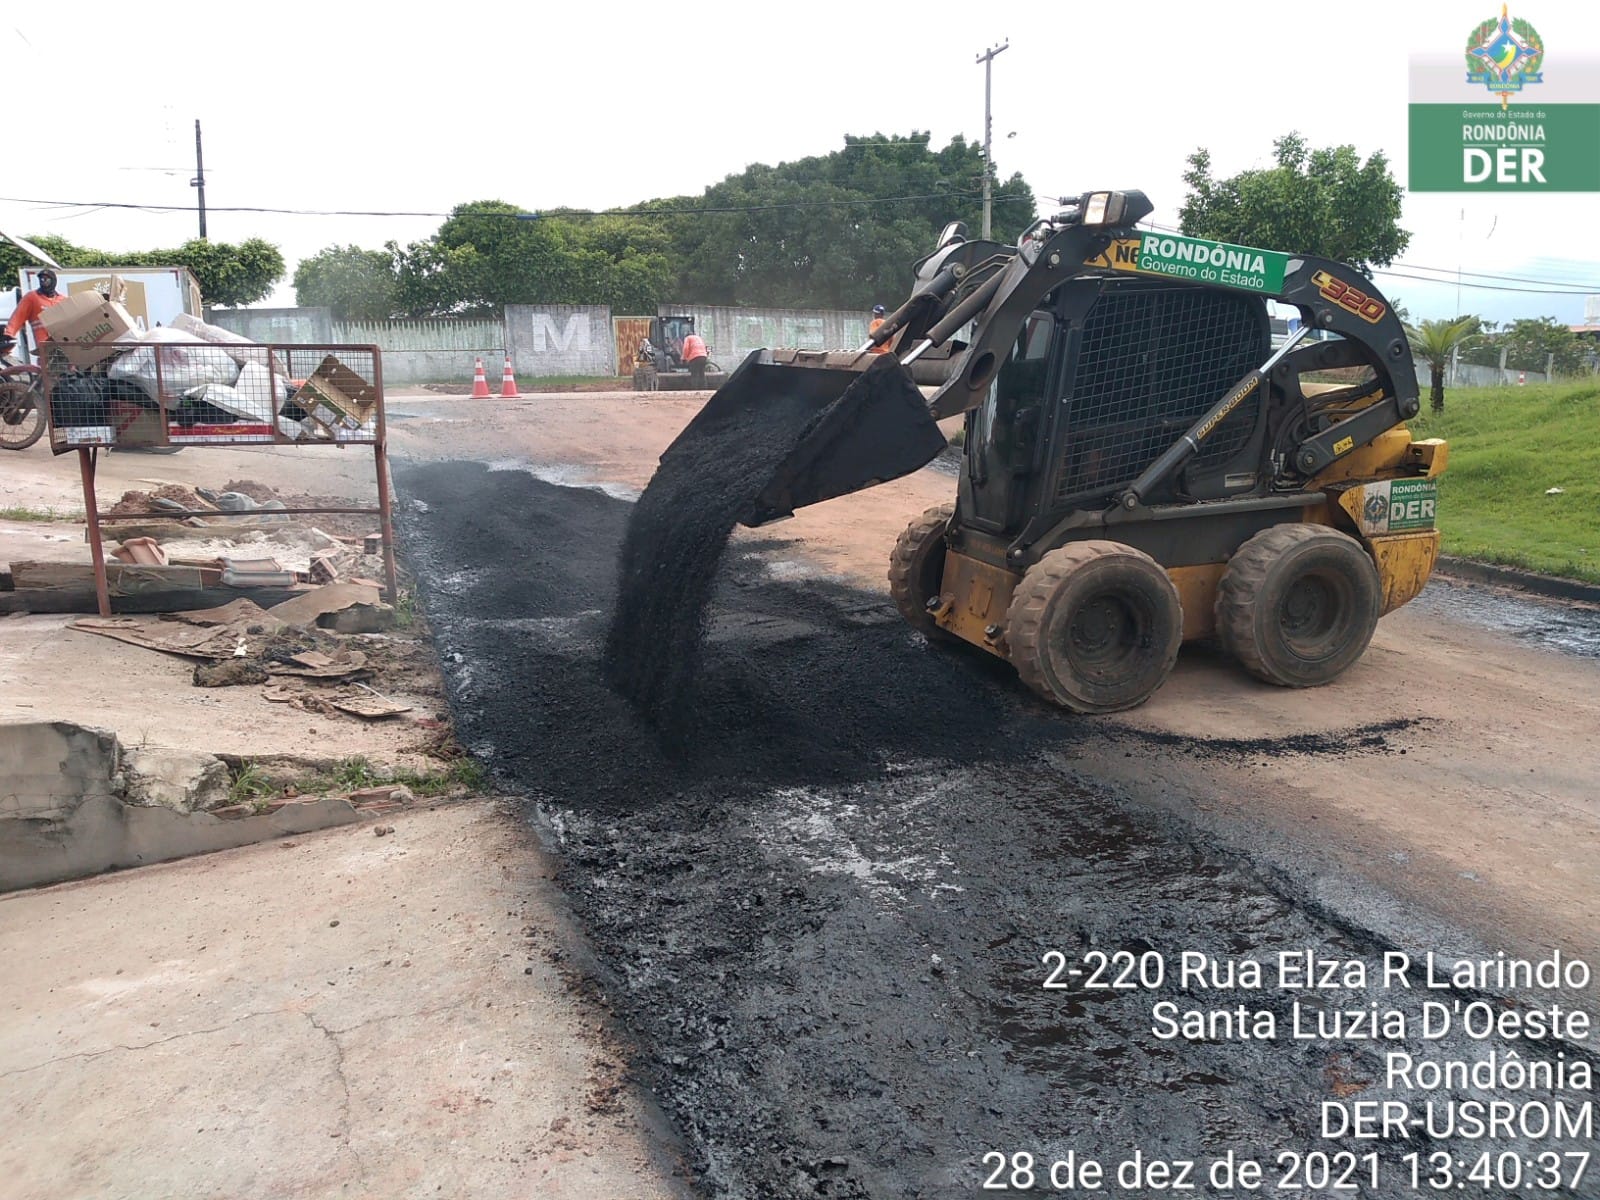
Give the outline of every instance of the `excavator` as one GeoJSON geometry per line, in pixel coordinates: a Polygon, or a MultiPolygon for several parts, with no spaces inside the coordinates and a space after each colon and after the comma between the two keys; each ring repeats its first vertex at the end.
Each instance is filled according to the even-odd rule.
{"type": "Polygon", "coordinates": [[[954,501],[923,512],[901,535],[890,557],[889,586],[900,613],[932,643],[966,643],[1010,663],[1032,691],[1076,713],[1111,713],[1143,703],[1166,681],[1183,642],[1210,638],[1259,680],[1292,688],[1329,683],[1362,657],[1379,619],[1419,594],[1438,557],[1437,482],[1448,461],[1446,442],[1414,439],[1404,423],[1420,411],[1418,382],[1406,333],[1390,302],[1353,266],[1317,257],[1245,247],[1139,227],[1154,207],[1142,191],[1088,192],[1030,226],[1013,245],[970,237],[959,222],[945,228],[933,253],[916,264],[912,293],[856,351],[756,350],[747,357],[681,434],[674,448],[782,393],[814,405],[811,420],[740,521],[753,528],[919,469],[948,447],[937,422],[964,415],[962,458],[954,501]],[[1274,345],[1268,300],[1298,309],[1299,326],[1274,345]]]}

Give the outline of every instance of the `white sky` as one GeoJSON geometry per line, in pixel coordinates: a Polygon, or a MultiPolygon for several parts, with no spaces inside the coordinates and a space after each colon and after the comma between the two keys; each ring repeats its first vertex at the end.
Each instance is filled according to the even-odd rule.
{"type": "MultiPolygon", "coordinates": [[[[11,67],[10,147],[0,174],[0,196],[189,206],[179,213],[131,212],[0,200],[0,228],[26,235],[51,232],[108,251],[176,244],[194,234],[193,120],[203,121],[210,237],[231,242],[258,235],[279,244],[290,264],[330,244],[417,240],[435,231],[439,219],[296,216],[216,212],[226,206],[445,211],[458,202],[496,197],[534,209],[562,206],[600,208],[700,190],[753,162],[774,163],[833,150],[847,133],[930,131],[937,146],[956,133],[982,139],[983,71],[974,58],[992,43],[1012,43],[994,62],[995,161],[1002,177],[1020,169],[1042,198],[1101,187],[1142,187],[1157,204],[1156,221],[1176,225],[1186,155],[1205,144],[1219,176],[1270,162],[1272,139],[1294,128],[1316,146],[1352,142],[1363,155],[1381,148],[1405,183],[1409,54],[1459,52],[1474,25],[1498,14],[1498,0],[1416,4],[1346,0],[1329,7],[1248,1],[1230,4],[864,3],[492,4],[463,0],[432,7],[343,3],[217,4],[184,8],[77,0],[69,18],[45,5],[15,3],[0,19],[0,50],[11,67]]],[[[1500,195],[1407,195],[1402,225],[1413,232],[1408,264],[1564,281],[1600,292],[1600,195],[1500,195]]],[[[1380,285],[1419,318],[1472,310],[1500,320],[1526,315],[1581,321],[1584,298],[1475,290],[1380,276],[1380,285]]],[[[1559,71],[1563,54],[1600,57],[1600,7],[1591,0],[1532,0],[1512,12],[1533,22],[1547,45],[1546,72],[1559,71]]],[[[287,280],[267,303],[293,303],[287,280]]]]}

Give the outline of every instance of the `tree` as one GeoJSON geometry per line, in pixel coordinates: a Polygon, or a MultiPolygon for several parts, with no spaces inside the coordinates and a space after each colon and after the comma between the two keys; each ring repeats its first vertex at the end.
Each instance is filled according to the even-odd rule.
{"type": "Polygon", "coordinates": [[[1517,319],[1496,334],[1496,343],[1507,350],[1506,364],[1508,368],[1521,371],[1546,371],[1552,364],[1556,374],[1576,374],[1583,368],[1584,348],[1581,338],[1572,332],[1569,326],[1550,317],[1517,319]]]}
{"type": "Polygon", "coordinates": [[[1461,353],[1464,360],[1478,365],[1499,366],[1504,351],[1504,365],[1510,370],[1543,372],[1552,364],[1556,374],[1575,374],[1585,369],[1586,349],[1583,340],[1564,324],[1549,317],[1520,319],[1498,326],[1487,322],[1482,327],[1483,337],[1461,353]]]}
{"type": "Polygon", "coordinates": [[[1430,366],[1430,398],[1431,412],[1442,413],[1445,405],[1444,384],[1444,371],[1454,351],[1468,338],[1477,334],[1480,324],[1478,317],[1466,316],[1449,321],[1436,319],[1426,320],[1419,326],[1406,325],[1406,331],[1414,355],[1430,366]]]}
{"type": "MultiPolygon", "coordinates": [[[[17,285],[19,272],[25,268],[45,265],[7,239],[0,239],[0,289],[8,289],[17,285]]],[[[26,238],[64,266],[71,265],[74,256],[82,252],[76,246],[65,239],[51,235],[40,235],[26,238]]]]}
{"type": "MultiPolygon", "coordinates": [[[[266,297],[285,272],[285,264],[279,248],[256,237],[237,244],[193,239],[174,249],[122,252],[109,252],[76,246],[60,238],[45,236],[29,239],[56,258],[64,267],[109,267],[182,266],[193,272],[206,304],[227,307],[250,304],[266,297]]],[[[11,272],[33,260],[9,242],[0,247],[0,269],[10,266],[11,272]]]]}
{"type": "MultiPolygon", "coordinates": [[[[925,134],[915,134],[847,136],[841,150],[776,166],[757,164],[706,189],[702,196],[653,201],[641,207],[678,212],[668,220],[676,258],[676,295],[709,304],[866,309],[875,302],[898,303],[912,285],[912,263],[932,251],[937,233],[949,220],[965,220],[975,234],[981,225],[982,149],[958,137],[936,151],[925,134]]],[[[1011,242],[1035,217],[1032,191],[1016,173],[994,187],[994,227],[997,240],[1011,242]]]]}
{"type": "Polygon", "coordinates": [[[348,244],[344,247],[330,246],[298,264],[293,279],[297,305],[328,307],[336,320],[384,320],[394,316],[398,289],[394,255],[386,250],[367,250],[348,244]]]}
{"type": "Polygon", "coordinates": [[[669,239],[658,221],[622,212],[594,214],[560,210],[536,215],[501,201],[479,201],[457,206],[433,237],[406,247],[388,246],[395,264],[397,310],[413,316],[490,315],[508,304],[605,304],[619,311],[652,312],[665,297],[672,274],[669,239]]]}
{"type": "Polygon", "coordinates": [[[1390,172],[1385,154],[1376,151],[1362,163],[1353,145],[1311,150],[1297,133],[1290,133],[1274,141],[1275,167],[1247,170],[1225,180],[1212,179],[1210,153],[1202,147],[1189,156],[1184,179],[1189,189],[1180,215],[1181,230],[1190,236],[1319,256],[1345,262],[1368,274],[1373,266],[1388,266],[1404,251],[1412,235],[1399,228],[1402,190],[1390,172]]]}
{"type": "Polygon", "coordinates": [[[194,274],[206,303],[211,306],[236,307],[255,303],[267,296],[286,271],[284,259],[277,247],[259,238],[252,238],[237,244],[233,244],[194,239],[185,243],[174,252],[158,252],[155,257],[167,254],[170,262],[186,267],[194,274]]]}

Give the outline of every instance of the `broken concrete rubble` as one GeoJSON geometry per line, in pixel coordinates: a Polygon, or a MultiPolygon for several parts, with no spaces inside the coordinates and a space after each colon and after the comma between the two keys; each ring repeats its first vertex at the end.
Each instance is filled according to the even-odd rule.
{"type": "Polygon", "coordinates": [[[214,755],[178,749],[141,745],[128,750],[125,759],[123,798],[130,804],[146,806],[163,806],[182,813],[213,810],[222,806],[228,798],[231,780],[227,765],[214,755]]]}

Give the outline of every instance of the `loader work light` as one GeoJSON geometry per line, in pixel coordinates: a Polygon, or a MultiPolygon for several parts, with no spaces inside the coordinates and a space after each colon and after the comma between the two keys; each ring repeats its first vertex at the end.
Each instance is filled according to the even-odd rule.
{"type": "Polygon", "coordinates": [[[1127,197],[1121,192],[1096,192],[1088,195],[1083,208],[1082,224],[1089,226],[1122,224],[1127,197]]]}

